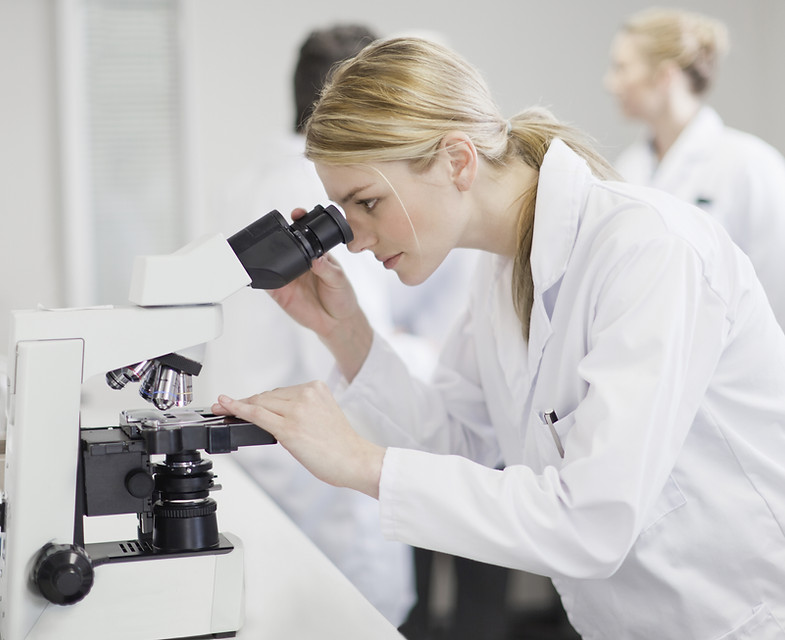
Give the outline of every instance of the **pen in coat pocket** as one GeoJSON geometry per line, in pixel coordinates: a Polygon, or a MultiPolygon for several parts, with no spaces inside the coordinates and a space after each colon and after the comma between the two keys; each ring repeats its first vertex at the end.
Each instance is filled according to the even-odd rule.
{"type": "Polygon", "coordinates": [[[550,431],[556,445],[559,454],[561,458],[564,458],[564,450],[559,436],[555,428],[554,423],[558,421],[557,413],[553,410],[550,410],[543,413],[543,419],[550,431]]]}

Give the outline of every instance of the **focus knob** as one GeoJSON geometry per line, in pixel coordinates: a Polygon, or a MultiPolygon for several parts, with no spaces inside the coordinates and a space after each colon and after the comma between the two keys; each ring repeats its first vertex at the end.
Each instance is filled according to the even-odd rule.
{"type": "Polygon", "coordinates": [[[133,470],[128,473],[125,479],[125,487],[129,494],[136,498],[146,498],[152,495],[155,486],[155,482],[153,477],[143,469],[139,468],[133,470]]]}
{"type": "Polygon", "coordinates": [[[92,562],[84,549],[73,545],[59,544],[47,544],[40,552],[33,573],[33,579],[43,596],[52,603],[60,605],[66,605],[73,604],[83,599],[92,588],[94,576],[92,562]]]}

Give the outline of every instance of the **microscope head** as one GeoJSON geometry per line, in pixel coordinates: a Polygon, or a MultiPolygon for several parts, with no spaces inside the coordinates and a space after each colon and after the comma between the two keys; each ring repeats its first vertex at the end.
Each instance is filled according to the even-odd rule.
{"type": "Polygon", "coordinates": [[[289,225],[279,211],[273,210],[233,235],[227,240],[220,234],[204,237],[171,254],[136,257],[133,268],[129,300],[138,306],[149,307],[215,304],[248,285],[256,289],[276,289],[282,287],[307,271],[314,260],[342,242],[347,243],[353,239],[352,231],[338,208],[333,205],[325,207],[318,205],[309,212],[289,225]]]}
{"type": "MultiPolygon", "coordinates": [[[[309,212],[289,225],[284,217],[275,209],[225,240],[220,234],[198,240],[172,254],[160,256],[140,256],[135,260],[129,300],[142,307],[198,305],[217,303],[246,285],[256,289],[274,289],[282,287],[307,271],[313,261],[340,243],[349,243],[353,238],[352,230],[337,207],[317,205],[309,212]]],[[[199,374],[201,367],[200,361],[176,352],[112,370],[106,374],[107,384],[114,389],[122,389],[130,382],[140,382],[139,394],[161,411],[188,405],[192,399],[192,377],[199,374]]]]}

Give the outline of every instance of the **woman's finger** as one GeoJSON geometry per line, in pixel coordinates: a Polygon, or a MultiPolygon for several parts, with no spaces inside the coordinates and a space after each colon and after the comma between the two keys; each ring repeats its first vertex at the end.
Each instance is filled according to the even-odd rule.
{"type": "Polygon", "coordinates": [[[339,286],[346,286],[346,276],[339,262],[334,257],[329,254],[324,254],[311,262],[311,269],[323,282],[332,287],[339,286]]]}
{"type": "MultiPolygon", "coordinates": [[[[286,403],[296,401],[302,392],[302,388],[309,383],[277,388],[239,400],[233,399],[225,395],[222,396],[229,402],[243,403],[262,406],[268,410],[279,415],[284,415],[287,408],[286,403]]],[[[212,413],[216,415],[226,415],[230,414],[229,409],[218,401],[211,406],[212,413]]]]}
{"type": "Polygon", "coordinates": [[[284,418],[279,414],[260,404],[254,403],[244,400],[236,400],[221,394],[218,398],[218,405],[226,413],[255,424],[269,431],[276,439],[284,423],[284,418]]]}

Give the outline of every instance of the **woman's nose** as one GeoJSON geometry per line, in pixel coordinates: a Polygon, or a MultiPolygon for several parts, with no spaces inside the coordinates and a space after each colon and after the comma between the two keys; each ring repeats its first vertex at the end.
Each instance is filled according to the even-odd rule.
{"type": "Polygon", "coordinates": [[[373,235],[361,225],[353,221],[349,223],[353,234],[353,240],[346,244],[348,249],[351,253],[359,253],[366,249],[370,248],[374,242],[373,235]]]}
{"type": "Polygon", "coordinates": [[[363,242],[360,237],[355,231],[353,240],[346,244],[348,249],[351,253],[359,253],[363,251],[367,247],[367,243],[363,242]]]}

